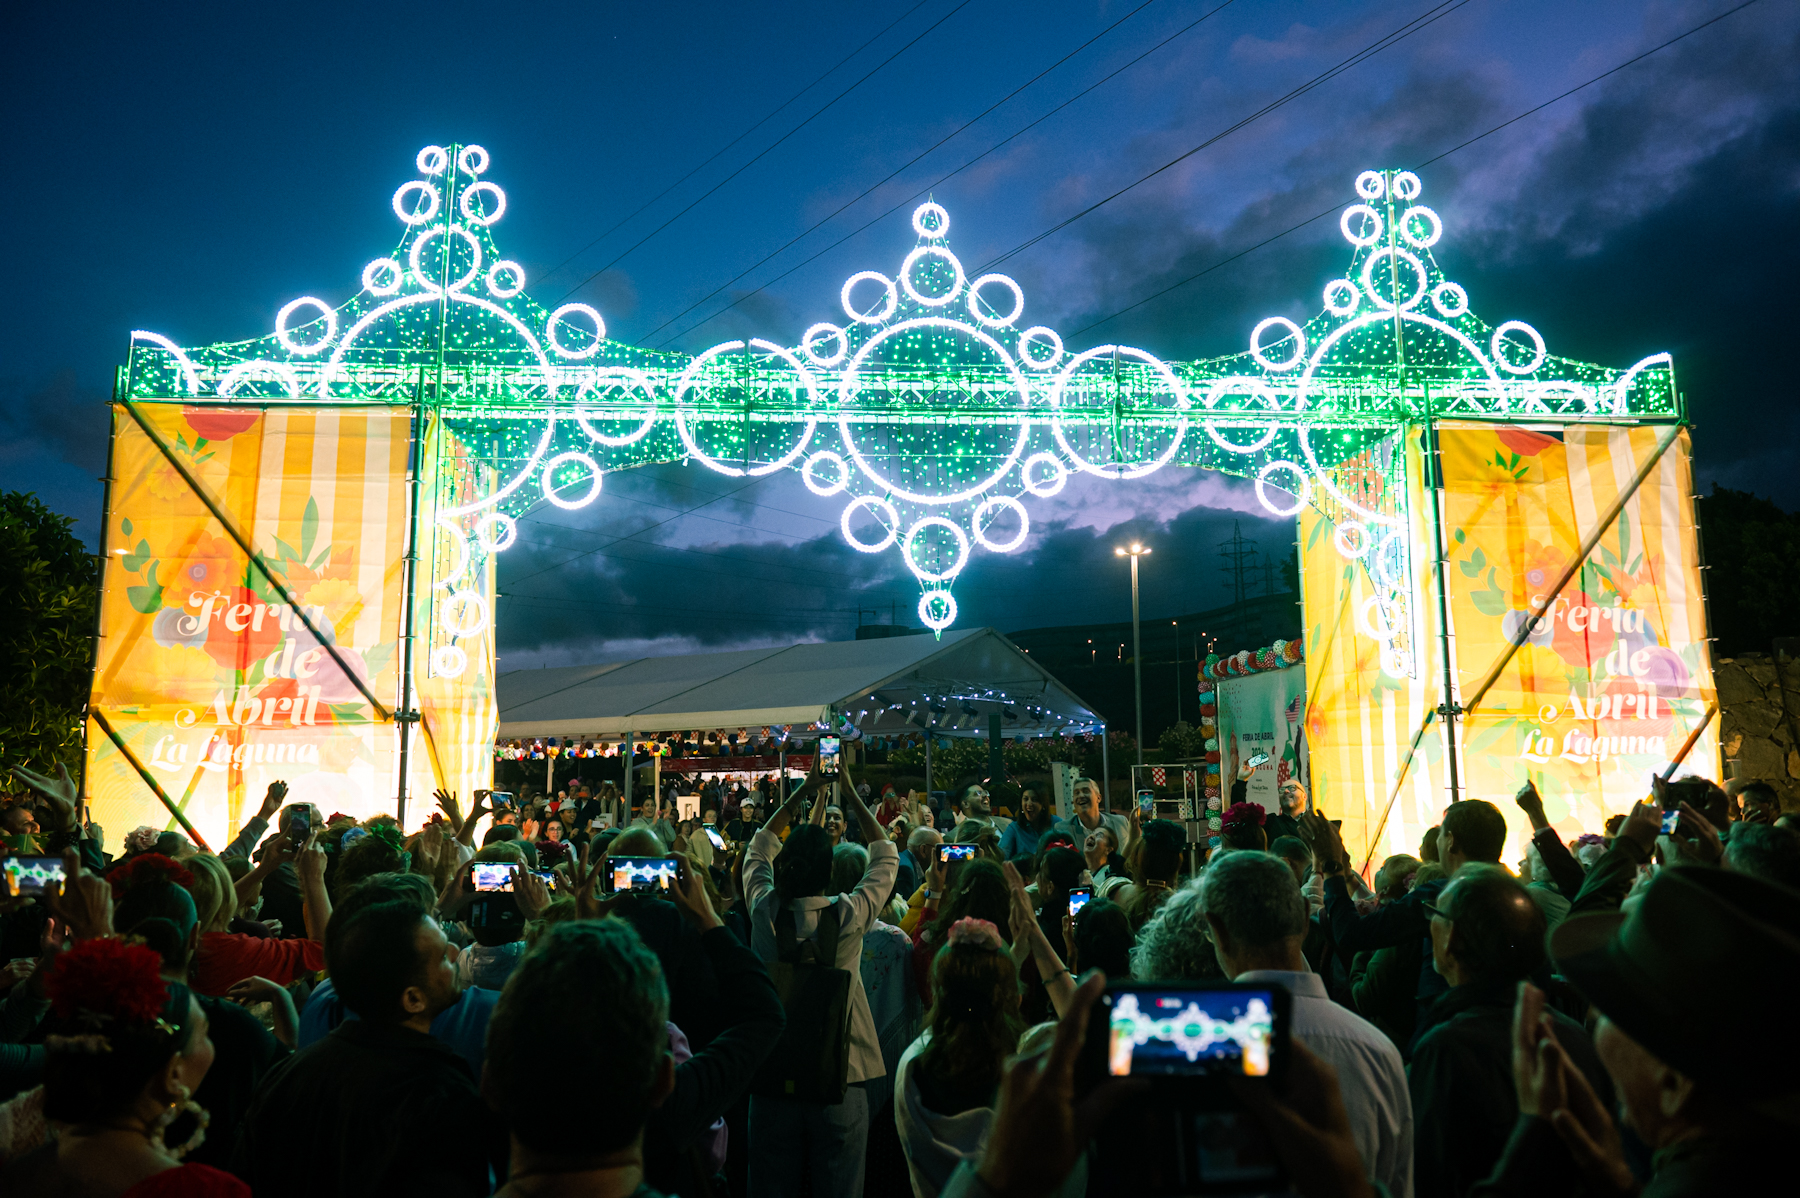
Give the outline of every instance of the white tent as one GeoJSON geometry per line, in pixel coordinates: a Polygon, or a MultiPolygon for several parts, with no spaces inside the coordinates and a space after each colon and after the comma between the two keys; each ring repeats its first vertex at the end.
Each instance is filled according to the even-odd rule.
{"type": "Polygon", "coordinates": [[[791,646],[502,673],[497,680],[500,738],[584,737],[775,726],[801,733],[842,716],[868,735],[897,735],[931,729],[940,735],[989,736],[997,713],[1002,736],[1023,737],[1098,732],[1104,722],[1097,713],[998,632],[984,628],[947,633],[941,640],[927,635],[791,646]]]}

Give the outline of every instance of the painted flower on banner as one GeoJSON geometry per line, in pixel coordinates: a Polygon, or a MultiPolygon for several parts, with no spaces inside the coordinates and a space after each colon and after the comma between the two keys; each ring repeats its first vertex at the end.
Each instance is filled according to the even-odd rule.
{"type": "Polygon", "coordinates": [[[362,594],[353,582],[340,578],[325,578],[306,589],[301,601],[307,608],[322,607],[329,621],[335,626],[354,616],[362,607],[362,594]]]}
{"type": "Polygon", "coordinates": [[[208,629],[205,625],[191,619],[179,607],[165,607],[154,615],[151,632],[153,641],[160,646],[171,648],[178,647],[203,648],[208,638],[208,629]]]}
{"type": "Polygon", "coordinates": [[[1599,617],[1600,605],[1583,591],[1570,595],[1567,607],[1559,603],[1553,621],[1552,649],[1569,665],[1586,670],[1591,663],[1599,661],[1612,651],[1617,634],[1614,621],[1599,617]]]}
{"type": "Polygon", "coordinates": [[[1523,428],[1509,428],[1497,429],[1496,436],[1500,443],[1513,453],[1523,457],[1535,457],[1544,450],[1561,443],[1558,439],[1549,435],[1523,428]]]}
{"type": "Polygon", "coordinates": [[[238,586],[230,589],[214,607],[204,649],[221,668],[250,670],[254,663],[280,648],[283,638],[278,619],[270,617],[261,597],[246,587],[238,586]]]}
{"type": "Polygon", "coordinates": [[[222,442],[253,427],[261,416],[261,412],[253,409],[197,408],[183,408],[183,417],[186,423],[199,437],[211,442],[222,442]]]}
{"type": "Polygon", "coordinates": [[[168,599],[176,607],[183,605],[193,591],[208,592],[243,581],[244,558],[233,543],[223,537],[204,534],[197,538],[192,549],[164,575],[163,582],[168,591],[168,599]]]}

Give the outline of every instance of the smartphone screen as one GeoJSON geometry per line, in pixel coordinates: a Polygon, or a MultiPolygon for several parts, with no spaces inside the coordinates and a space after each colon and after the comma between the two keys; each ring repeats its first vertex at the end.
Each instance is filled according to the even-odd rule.
{"type": "Polygon", "coordinates": [[[1147,818],[1154,816],[1155,802],[1154,792],[1150,790],[1141,790],[1137,792],[1138,806],[1142,815],[1147,818]]]}
{"type": "Polygon", "coordinates": [[[714,824],[705,824],[703,829],[708,839],[715,849],[723,851],[729,846],[714,824]]]}
{"type": "Polygon", "coordinates": [[[497,792],[490,793],[491,805],[497,810],[514,808],[516,804],[515,794],[511,792],[497,792]]]}
{"type": "Polygon", "coordinates": [[[1673,835],[1676,831],[1682,814],[1678,807],[1676,809],[1666,810],[1663,814],[1661,822],[1661,832],[1665,835],[1673,835]]]}
{"type": "Polygon", "coordinates": [[[1068,910],[1071,918],[1077,917],[1093,897],[1093,888],[1087,886],[1071,887],[1068,896],[1068,910]]]}
{"type": "Polygon", "coordinates": [[[974,858],[977,854],[978,846],[970,844],[960,844],[942,843],[937,846],[937,854],[938,860],[948,866],[974,858]]]}
{"type": "Polygon", "coordinates": [[[7,895],[11,897],[44,894],[54,884],[60,885],[65,877],[61,858],[49,856],[8,856],[3,863],[7,895]]]}
{"type": "Polygon", "coordinates": [[[602,875],[606,894],[627,890],[656,890],[666,893],[680,874],[680,861],[672,857],[610,857],[602,875]]]}
{"type": "Polygon", "coordinates": [[[1275,1074],[1288,1042],[1284,1002],[1278,1019],[1276,991],[1256,986],[1209,988],[1129,984],[1110,988],[1100,1001],[1108,1016],[1107,1071],[1110,1076],[1227,1077],[1267,1078],[1275,1074]]]}
{"type": "Polygon", "coordinates": [[[496,892],[510,893],[514,891],[513,875],[517,864],[510,862],[471,862],[470,867],[470,884],[477,893],[496,892]]]}
{"type": "Polygon", "coordinates": [[[819,737],[817,755],[819,773],[827,776],[834,775],[839,772],[841,755],[841,738],[833,736],[819,737]]]}
{"type": "Polygon", "coordinates": [[[1265,752],[1258,752],[1251,755],[1248,760],[1247,764],[1252,767],[1259,767],[1269,762],[1270,756],[1265,752]]]}

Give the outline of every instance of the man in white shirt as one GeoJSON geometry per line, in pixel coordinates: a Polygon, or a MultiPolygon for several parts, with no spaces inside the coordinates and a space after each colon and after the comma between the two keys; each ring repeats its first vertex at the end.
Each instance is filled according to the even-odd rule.
{"type": "Polygon", "coordinates": [[[1071,835],[1078,847],[1084,845],[1089,835],[1095,828],[1104,826],[1112,832],[1114,845],[1122,852],[1131,844],[1130,826],[1126,817],[1120,814],[1103,812],[1101,808],[1101,787],[1095,780],[1083,778],[1076,783],[1071,798],[1072,818],[1058,821],[1054,827],[1071,835]]]}
{"type": "Polygon", "coordinates": [[[1234,981],[1283,985],[1292,995],[1291,1034],[1336,1068],[1355,1141],[1371,1179],[1385,1185],[1392,1198],[1409,1198],[1413,1191],[1413,1115],[1405,1067],[1391,1040],[1373,1025],[1329,998],[1322,980],[1310,970],[1300,949],[1308,928],[1308,907],[1288,863],[1267,853],[1239,851],[1214,858],[1199,880],[1200,902],[1221,967],[1234,981]]]}
{"type": "Polygon", "coordinates": [[[794,828],[785,847],[779,835],[801,810],[806,797],[828,783],[815,772],[751,839],[745,858],[744,885],[750,912],[753,950],[767,963],[778,959],[775,918],[784,905],[794,915],[794,934],[803,941],[818,936],[821,912],[835,905],[839,921],[836,949],[837,967],[850,973],[848,1084],[844,1100],[833,1105],[755,1094],[750,1101],[748,1191],[752,1198],[776,1198],[801,1192],[807,1175],[815,1198],[856,1198],[862,1194],[870,1111],[864,1083],[886,1075],[880,1044],[860,972],[863,936],[875,921],[895,881],[898,852],[851,781],[846,762],[840,793],[862,828],[870,859],[854,891],[829,896],[832,848],[824,829],[810,823],[794,828]]]}

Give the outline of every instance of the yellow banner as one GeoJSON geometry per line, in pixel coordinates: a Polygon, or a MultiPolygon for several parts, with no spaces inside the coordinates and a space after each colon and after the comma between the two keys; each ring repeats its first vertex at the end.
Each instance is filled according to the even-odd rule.
{"type": "MultiPolygon", "coordinates": [[[[1528,777],[1536,781],[1553,822],[1563,835],[1601,831],[1605,817],[1648,795],[1650,775],[1666,767],[1714,697],[1694,528],[1689,439],[1684,431],[1644,427],[1580,426],[1560,432],[1447,423],[1439,433],[1447,480],[1445,511],[1458,682],[1465,705],[1592,536],[1598,539],[1538,626],[1501,672],[1461,731],[1464,795],[1496,802],[1513,823],[1513,844],[1521,847],[1529,832],[1511,797],[1528,777]],[[1611,523],[1604,519],[1670,437],[1674,439],[1611,523]]],[[[1717,777],[1719,759],[1715,729],[1710,726],[1678,772],[1717,777]]]]}
{"type": "MultiPolygon", "coordinates": [[[[352,682],[351,673],[391,712],[397,697],[410,416],[387,408],[331,407],[262,410],[141,403],[137,408],[154,437],[116,405],[100,647],[91,701],[215,849],[229,840],[257,807],[270,780],[289,782],[289,800],[362,817],[393,808],[396,780],[395,729],[352,682]],[[291,595],[292,604],[246,556],[175,466],[183,465],[291,595]],[[323,635],[334,655],[307,631],[301,611],[323,635]]],[[[97,819],[117,838],[138,825],[174,827],[169,814],[99,727],[89,723],[88,787],[97,819]]]]}

